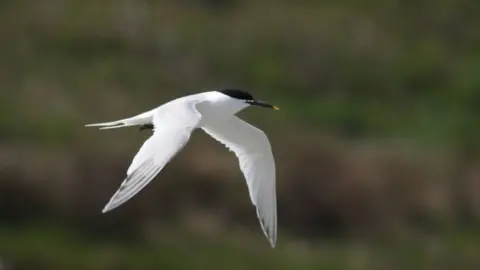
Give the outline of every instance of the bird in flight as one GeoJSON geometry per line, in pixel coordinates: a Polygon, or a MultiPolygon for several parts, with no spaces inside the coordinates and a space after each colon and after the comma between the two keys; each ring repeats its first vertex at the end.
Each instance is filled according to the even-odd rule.
{"type": "Polygon", "coordinates": [[[276,244],[277,232],[276,179],[275,164],[269,140],[263,131],[251,125],[234,115],[244,109],[251,106],[256,106],[278,110],[278,108],[263,101],[256,100],[248,92],[237,89],[221,89],[223,90],[205,92],[182,97],[166,103],[156,108],[129,118],[111,122],[88,124],[87,127],[100,127],[100,129],[109,129],[132,126],[140,126],[141,130],[153,130],[153,134],[143,144],[128,168],[125,179],[101,212],[105,213],[121,205],[133,197],[148,184],[187,143],[193,131],[199,128],[224,145],[237,156],[241,170],[246,180],[251,201],[256,208],[261,227],[273,248],[276,244]]]}

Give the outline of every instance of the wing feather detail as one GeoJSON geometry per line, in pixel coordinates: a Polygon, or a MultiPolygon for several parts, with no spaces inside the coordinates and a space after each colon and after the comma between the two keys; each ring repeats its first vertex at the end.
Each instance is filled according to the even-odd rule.
{"type": "Polygon", "coordinates": [[[275,247],[277,238],[277,219],[275,165],[270,143],[264,132],[242,120],[236,116],[232,116],[220,122],[203,124],[202,129],[208,134],[234,152],[238,159],[240,168],[246,180],[251,201],[256,207],[257,215],[264,233],[269,240],[272,247],[275,247]]]}
{"type": "Polygon", "coordinates": [[[123,204],[129,200],[142,190],[168,163],[188,142],[192,132],[198,125],[201,119],[201,115],[196,109],[195,105],[199,103],[193,103],[176,104],[159,108],[153,117],[154,131],[151,137],[146,140],[132,161],[127,171],[127,176],[102,211],[104,213],[109,211],[123,204]]]}

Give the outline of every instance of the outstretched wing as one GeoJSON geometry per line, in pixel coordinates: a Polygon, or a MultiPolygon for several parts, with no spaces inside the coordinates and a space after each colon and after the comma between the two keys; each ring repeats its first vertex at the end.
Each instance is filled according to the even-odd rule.
{"type": "Polygon", "coordinates": [[[153,118],[154,132],[150,138],[146,140],[134,158],[127,171],[127,177],[102,211],[104,213],[113,209],[121,205],[130,199],[146,186],[164,167],[187,143],[193,130],[196,128],[201,118],[200,114],[196,109],[194,102],[190,103],[178,103],[174,106],[162,107],[156,112],[153,118]]]}
{"type": "Polygon", "coordinates": [[[205,132],[234,152],[239,160],[240,167],[246,179],[251,200],[257,209],[257,214],[264,232],[273,247],[275,248],[277,232],[277,220],[275,176],[275,164],[269,141],[264,132],[242,120],[236,116],[232,116],[220,122],[204,124],[202,128],[205,132]]]}

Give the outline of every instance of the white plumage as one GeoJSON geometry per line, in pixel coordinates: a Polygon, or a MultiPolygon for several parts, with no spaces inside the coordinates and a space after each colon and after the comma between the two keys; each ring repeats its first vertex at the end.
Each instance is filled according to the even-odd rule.
{"type": "Polygon", "coordinates": [[[187,143],[194,129],[200,128],[235,153],[239,161],[240,168],[246,180],[251,201],[256,207],[261,226],[272,247],[276,245],[277,224],[275,164],[269,141],[264,132],[235,116],[237,112],[251,105],[279,109],[262,101],[256,101],[249,93],[235,89],[226,89],[221,91],[212,91],[183,97],[169,102],[157,108],[130,118],[111,122],[85,125],[91,127],[96,126],[102,129],[108,129],[131,126],[153,125],[153,135],[147,139],[133,159],[128,169],[126,178],[104,208],[103,213],[111,210],[121,205],[130,199],[146,186],[187,143]]]}

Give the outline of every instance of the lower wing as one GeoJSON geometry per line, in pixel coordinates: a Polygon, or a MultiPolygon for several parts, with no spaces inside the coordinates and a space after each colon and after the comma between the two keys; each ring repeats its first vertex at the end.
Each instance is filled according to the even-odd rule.
{"type": "Polygon", "coordinates": [[[269,140],[264,132],[242,120],[236,116],[232,116],[220,122],[204,124],[202,128],[205,132],[223,144],[235,153],[239,160],[240,168],[246,179],[251,200],[257,209],[257,214],[264,232],[273,247],[275,246],[277,234],[277,222],[275,164],[269,140]]]}

